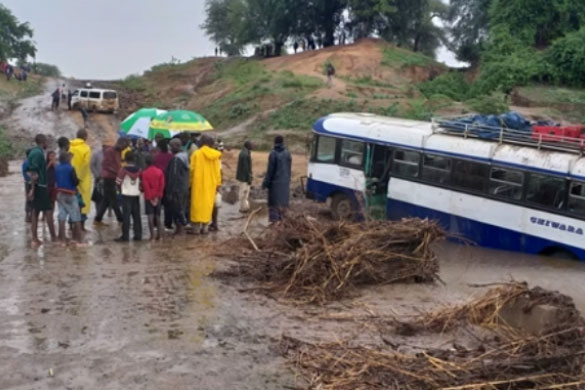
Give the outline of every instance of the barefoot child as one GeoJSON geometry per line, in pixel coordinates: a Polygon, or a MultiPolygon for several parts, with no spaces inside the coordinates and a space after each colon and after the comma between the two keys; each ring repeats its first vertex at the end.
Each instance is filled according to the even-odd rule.
{"type": "Polygon", "coordinates": [[[161,233],[163,228],[161,218],[161,204],[165,186],[165,177],[163,171],[154,165],[154,158],[150,153],[145,156],[145,163],[147,167],[142,173],[141,177],[145,203],[145,214],[147,215],[150,234],[151,241],[155,238],[154,231],[155,224],[157,228],[157,234],[156,239],[161,240],[161,233]]]}
{"type": "Polygon", "coordinates": [[[79,183],[75,170],[71,164],[71,154],[64,152],[59,155],[59,163],[55,169],[55,177],[57,197],[57,201],[59,206],[58,221],[59,225],[58,230],[59,241],[63,243],[66,241],[65,227],[68,217],[72,224],[73,230],[73,239],[77,244],[82,244],[81,225],[81,213],[77,196],[77,187],[79,183]]]}

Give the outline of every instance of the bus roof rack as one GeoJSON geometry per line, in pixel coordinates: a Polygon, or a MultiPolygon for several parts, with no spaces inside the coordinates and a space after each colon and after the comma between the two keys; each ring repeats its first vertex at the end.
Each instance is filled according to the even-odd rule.
{"type": "Polygon", "coordinates": [[[564,135],[541,133],[530,130],[517,130],[504,127],[497,127],[474,123],[469,121],[470,117],[442,118],[432,118],[432,128],[433,134],[443,134],[467,138],[477,139],[505,144],[532,147],[541,150],[546,150],[575,153],[582,155],[585,150],[585,133],[578,138],[570,137],[564,135]]]}

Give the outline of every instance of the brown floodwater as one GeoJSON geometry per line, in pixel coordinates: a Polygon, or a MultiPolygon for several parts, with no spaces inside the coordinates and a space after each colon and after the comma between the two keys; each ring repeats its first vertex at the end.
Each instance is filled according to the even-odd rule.
{"type": "MultiPolygon", "coordinates": [[[[237,212],[236,206],[226,205],[220,210],[222,232],[204,237],[187,236],[163,241],[120,244],[112,242],[119,234],[117,223],[97,231],[89,224],[88,246],[83,248],[63,247],[48,243],[37,249],[30,248],[30,228],[24,221],[24,191],[18,164],[12,163],[12,175],[0,179],[0,197],[3,211],[0,216],[0,389],[215,389],[270,389],[293,388],[299,385],[275,347],[282,333],[312,340],[335,339],[363,333],[363,329],[355,325],[326,320],[315,313],[351,311],[385,313],[411,313],[464,299],[483,290],[469,285],[517,280],[559,291],[574,297],[580,310],[585,310],[584,288],[581,280],[585,275],[585,264],[441,243],[436,248],[441,261],[441,277],[445,284],[379,286],[366,289],[358,298],[323,309],[295,307],[246,292],[237,281],[219,281],[208,276],[219,265],[210,256],[225,239],[241,233],[246,219],[237,212]]],[[[264,214],[253,223],[256,230],[266,227],[264,214]]]]}

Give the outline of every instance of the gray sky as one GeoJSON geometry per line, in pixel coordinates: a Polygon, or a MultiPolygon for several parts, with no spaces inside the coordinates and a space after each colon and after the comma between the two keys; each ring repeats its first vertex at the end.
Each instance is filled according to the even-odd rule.
{"type": "Polygon", "coordinates": [[[37,61],[57,64],[65,75],[80,78],[113,79],[142,72],[157,64],[170,61],[172,56],[184,60],[212,54],[214,47],[198,26],[204,22],[204,0],[0,0],[21,21],[28,21],[34,30],[34,39],[38,45],[37,61]]]}
{"type": "MultiPolygon", "coordinates": [[[[170,61],[173,56],[183,61],[213,54],[214,46],[199,27],[205,19],[204,0],[0,0],[7,7],[13,12],[20,21],[28,21],[34,30],[34,39],[38,45],[37,61],[58,65],[64,75],[77,78],[108,79],[122,78],[131,74],[139,74],[157,64],[170,61]]],[[[450,65],[456,64],[452,54],[443,48],[437,53],[438,59],[450,65]]]]}

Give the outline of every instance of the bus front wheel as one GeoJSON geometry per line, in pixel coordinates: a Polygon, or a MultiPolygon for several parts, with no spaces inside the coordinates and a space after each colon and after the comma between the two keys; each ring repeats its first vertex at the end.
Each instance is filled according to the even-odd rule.
{"type": "Polygon", "coordinates": [[[331,206],[331,210],[334,218],[338,220],[350,219],[353,215],[353,211],[351,199],[345,194],[337,194],[333,196],[331,206]]]}

